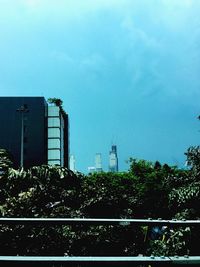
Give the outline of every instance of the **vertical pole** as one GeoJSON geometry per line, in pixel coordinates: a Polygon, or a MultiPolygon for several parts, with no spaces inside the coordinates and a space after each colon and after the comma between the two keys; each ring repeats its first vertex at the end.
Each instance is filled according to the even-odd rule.
{"type": "Polygon", "coordinates": [[[20,167],[23,168],[24,162],[24,113],[29,111],[26,106],[28,105],[24,105],[22,106],[18,109],[16,111],[20,112],[21,116],[21,137],[20,152],[20,167]]]}
{"type": "Polygon", "coordinates": [[[23,168],[23,164],[24,158],[23,160],[24,156],[24,113],[22,110],[21,115],[21,151],[20,155],[21,153],[20,160],[20,167],[23,168]]]}

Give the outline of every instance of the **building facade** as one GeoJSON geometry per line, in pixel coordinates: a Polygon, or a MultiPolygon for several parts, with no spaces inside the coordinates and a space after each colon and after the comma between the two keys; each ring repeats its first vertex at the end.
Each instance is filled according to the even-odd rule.
{"type": "Polygon", "coordinates": [[[1,127],[0,136],[0,147],[5,149],[13,156],[14,167],[23,167],[27,168],[33,166],[38,166],[44,164],[56,165],[68,167],[68,157],[69,153],[68,136],[68,116],[60,106],[49,106],[44,97],[0,97],[0,123],[1,127]]]}
{"type": "Polygon", "coordinates": [[[47,154],[48,164],[51,165],[55,165],[64,166],[68,167],[68,135],[68,126],[69,124],[68,120],[68,116],[61,107],[54,105],[50,105],[52,106],[48,106],[48,139],[47,148],[48,152],[47,154]]]}
{"type": "Polygon", "coordinates": [[[118,172],[118,160],[117,151],[117,147],[116,145],[112,145],[111,150],[109,153],[109,171],[112,172],[118,172]]]}
{"type": "Polygon", "coordinates": [[[102,158],[101,153],[96,153],[95,158],[95,171],[98,172],[102,172],[103,171],[102,164],[102,158]]]}
{"type": "Polygon", "coordinates": [[[71,171],[76,172],[76,163],[75,156],[74,155],[70,155],[70,162],[69,166],[71,167],[69,167],[71,171]]]}

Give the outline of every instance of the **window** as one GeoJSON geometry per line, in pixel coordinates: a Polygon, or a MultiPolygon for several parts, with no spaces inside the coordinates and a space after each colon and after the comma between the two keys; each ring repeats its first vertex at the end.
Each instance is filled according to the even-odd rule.
{"type": "Polygon", "coordinates": [[[53,150],[48,150],[48,160],[60,160],[60,150],[58,149],[51,149],[53,150]]]}
{"type": "Polygon", "coordinates": [[[60,138],[60,129],[58,128],[48,128],[48,137],[51,138],[60,138]]]}
{"type": "Polygon", "coordinates": [[[59,117],[59,114],[60,110],[58,106],[49,106],[48,109],[48,116],[50,117],[54,117],[52,116],[57,117],[55,116],[59,117]]]}
{"type": "Polygon", "coordinates": [[[51,149],[58,148],[59,150],[60,146],[60,139],[48,139],[48,149],[51,149]]]}
{"type": "Polygon", "coordinates": [[[48,118],[48,127],[60,127],[60,119],[58,118],[48,118]]]}

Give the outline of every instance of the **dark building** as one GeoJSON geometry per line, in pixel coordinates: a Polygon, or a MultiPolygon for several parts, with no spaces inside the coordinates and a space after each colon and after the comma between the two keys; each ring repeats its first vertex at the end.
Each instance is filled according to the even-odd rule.
{"type": "Polygon", "coordinates": [[[68,143],[68,116],[61,107],[55,105],[51,106],[48,105],[44,97],[0,97],[0,123],[1,127],[0,134],[0,148],[6,149],[12,155],[14,163],[14,167],[24,166],[25,168],[44,164],[57,165],[68,167],[68,156],[69,152],[68,143]]]}

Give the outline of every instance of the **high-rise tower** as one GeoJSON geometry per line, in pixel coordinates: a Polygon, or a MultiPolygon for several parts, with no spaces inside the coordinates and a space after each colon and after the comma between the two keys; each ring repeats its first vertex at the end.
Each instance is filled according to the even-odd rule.
{"type": "Polygon", "coordinates": [[[117,147],[116,145],[112,145],[111,150],[109,153],[109,171],[114,172],[118,172],[118,160],[117,151],[117,147]]]}
{"type": "Polygon", "coordinates": [[[95,171],[98,172],[102,172],[102,160],[101,153],[96,153],[95,158],[95,171]]]}
{"type": "Polygon", "coordinates": [[[70,155],[70,171],[71,169],[74,173],[76,171],[76,167],[74,166],[76,165],[75,162],[76,164],[75,157],[74,155],[70,155]]]}

